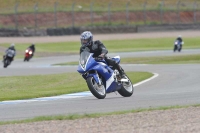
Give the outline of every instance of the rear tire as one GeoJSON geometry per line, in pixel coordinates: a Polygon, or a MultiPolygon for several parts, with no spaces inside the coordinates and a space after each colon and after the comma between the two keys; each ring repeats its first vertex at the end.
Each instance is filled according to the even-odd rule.
{"type": "Polygon", "coordinates": [[[181,52],[182,48],[182,46],[179,47],[179,52],[181,52]]]}
{"type": "Polygon", "coordinates": [[[89,79],[88,77],[86,81],[89,89],[94,96],[99,99],[104,99],[106,96],[106,90],[103,84],[103,82],[101,86],[98,85],[93,77],[89,77],[89,79]]]}
{"type": "Polygon", "coordinates": [[[133,93],[134,92],[134,88],[131,81],[126,74],[126,78],[130,81],[126,82],[122,82],[122,86],[120,90],[118,90],[118,92],[121,96],[126,97],[130,97],[133,93]]]}

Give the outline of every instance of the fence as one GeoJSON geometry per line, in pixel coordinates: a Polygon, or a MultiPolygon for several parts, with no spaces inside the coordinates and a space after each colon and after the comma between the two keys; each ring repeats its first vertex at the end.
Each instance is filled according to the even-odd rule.
{"type": "Polygon", "coordinates": [[[95,4],[95,2],[92,2],[87,5],[82,6],[80,3],[76,3],[60,4],[58,1],[49,6],[44,6],[39,3],[34,3],[33,5],[24,7],[19,3],[14,3],[13,8],[7,9],[0,9],[0,28],[3,29],[7,28],[17,30],[32,30],[36,34],[38,30],[45,30],[49,28],[56,28],[54,29],[63,28],[67,28],[86,27],[110,26],[137,25],[147,25],[170,24],[196,24],[200,23],[200,14],[199,1],[191,1],[187,0],[183,1],[180,0],[176,1],[163,0],[153,4],[146,1],[142,3],[135,3],[132,1],[122,3],[124,4],[119,4],[112,2],[104,3],[104,5],[95,4]]]}

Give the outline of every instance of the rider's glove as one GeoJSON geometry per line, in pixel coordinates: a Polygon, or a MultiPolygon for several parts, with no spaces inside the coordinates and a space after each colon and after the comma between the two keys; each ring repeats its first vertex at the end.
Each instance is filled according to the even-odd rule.
{"type": "Polygon", "coordinates": [[[95,57],[95,60],[103,60],[105,58],[105,54],[102,54],[97,57],[95,57]]]}
{"type": "Polygon", "coordinates": [[[98,58],[104,59],[105,58],[105,54],[103,53],[97,57],[100,57],[98,58]]]}

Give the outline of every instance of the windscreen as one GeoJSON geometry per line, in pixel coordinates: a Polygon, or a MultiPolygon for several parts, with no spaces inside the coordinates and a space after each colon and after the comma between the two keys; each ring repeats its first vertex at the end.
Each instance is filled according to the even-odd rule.
{"type": "Polygon", "coordinates": [[[14,53],[14,50],[9,49],[7,52],[7,56],[12,57],[13,57],[14,53]]]}
{"type": "Polygon", "coordinates": [[[80,56],[80,60],[79,61],[82,67],[84,68],[88,59],[89,55],[90,57],[90,53],[89,50],[90,52],[89,48],[86,47],[81,53],[80,56]]]}

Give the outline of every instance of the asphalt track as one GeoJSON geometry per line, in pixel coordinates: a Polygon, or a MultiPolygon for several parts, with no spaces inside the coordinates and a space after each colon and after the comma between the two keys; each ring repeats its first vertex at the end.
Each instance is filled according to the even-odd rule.
{"type": "MultiPolygon", "coordinates": [[[[165,106],[177,105],[200,104],[200,64],[189,64],[167,65],[153,65],[141,64],[137,65],[132,64],[122,65],[125,71],[144,71],[156,73],[160,76],[143,84],[136,86],[133,96],[126,98],[114,93],[108,94],[105,99],[101,100],[96,99],[93,95],[86,95],[82,97],[77,96],[76,98],[61,98],[56,100],[51,98],[44,100],[35,100],[27,102],[0,102],[0,121],[18,120],[36,117],[36,116],[51,115],[82,114],[89,113],[108,112],[152,107],[165,106]]],[[[18,59],[16,60],[7,68],[0,67],[0,76],[12,76],[25,75],[44,74],[48,74],[68,72],[76,72],[78,66],[52,66],[49,64],[74,61],[78,61],[78,55],[70,55],[70,56],[39,58],[38,59],[34,58],[29,62],[24,62],[18,59]]],[[[109,54],[110,56],[119,55],[122,57],[126,57],[153,56],[160,56],[167,55],[165,56],[178,55],[183,55],[200,53],[200,49],[198,50],[184,50],[180,53],[174,53],[170,50],[162,51],[134,52],[135,53],[114,53],[109,54]]],[[[2,62],[0,66],[3,66],[2,62]]]]}

